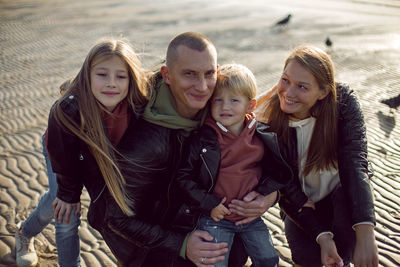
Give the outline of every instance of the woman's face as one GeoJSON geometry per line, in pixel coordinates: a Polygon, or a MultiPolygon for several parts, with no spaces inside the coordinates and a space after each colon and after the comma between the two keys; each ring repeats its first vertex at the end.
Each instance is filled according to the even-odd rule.
{"type": "Polygon", "coordinates": [[[300,120],[310,117],[310,109],[317,101],[322,99],[327,95],[326,90],[320,90],[317,81],[313,75],[295,60],[291,60],[287,65],[283,73],[278,84],[278,94],[280,102],[280,107],[282,111],[300,120]]]}

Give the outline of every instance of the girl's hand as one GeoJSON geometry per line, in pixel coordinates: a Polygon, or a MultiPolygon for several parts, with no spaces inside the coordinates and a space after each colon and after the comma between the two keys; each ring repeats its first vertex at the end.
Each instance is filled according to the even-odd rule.
{"type": "Polygon", "coordinates": [[[378,267],[378,251],[375,239],[374,230],[372,225],[365,224],[355,225],[356,237],[356,245],[353,257],[354,267],[362,267],[366,266],[371,267],[378,267]]]}
{"type": "Polygon", "coordinates": [[[323,234],[325,235],[321,235],[318,239],[318,242],[321,248],[321,261],[324,266],[329,267],[335,267],[339,266],[341,267],[344,265],[343,261],[339,255],[338,255],[335,243],[332,238],[330,234],[323,234]]]}
{"type": "Polygon", "coordinates": [[[81,207],[80,202],[76,203],[68,203],[59,199],[58,200],[57,196],[53,203],[54,218],[60,223],[62,223],[64,215],[66,216],[64,221],[67,225],[69,223],[70,215],[73,209],[75,208],[74,216],[81,212],[81,207]]]}
{"type": "Polygon", "coordinates": [[[219,205],[212,209],[210,215],[213,220],[217,222],[223,219],[224,217],[224,215],[228,215],[232,213],[223,205],[226,201],[226,197],[224,197],[219,205]]]}

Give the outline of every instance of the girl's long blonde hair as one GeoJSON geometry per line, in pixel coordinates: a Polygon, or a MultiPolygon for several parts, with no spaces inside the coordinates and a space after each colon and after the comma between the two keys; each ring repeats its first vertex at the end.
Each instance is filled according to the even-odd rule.
{"type": "MultiPolygon", "coordinates": [[[[337,168],[337,95],[336,86],[334,78],[334,66],[332,60],[324,51],[312,46],[302,46],[294,49],[285,62],[284,70],[290,61],[294,60],[310,72],[316,79],[320,90],[325,90],[329,94],[324,98],[316,102],[310,111],[311,116],[317,118],[309,147],[306,164],[302,175],[307,175],[313,170],[324,170],[330,167],[337,168]]],[[[260,106],[260,119],[266,122],[271,126],[271,130],[276,132],[280,141],[284,144],[290,146],[289,137],[289,114],[284,113],[281,109],[278,94],[276,85],[273,90],[275,90],[270,100],[266,101],[264,106],[260,106]]]]}
{"type": "Polygon", "coordinates": [[[101,62],[117,55],[122,61],[126,63],[129,75],[129,90],[126,99],[130,108],[135,112],[142,109],[147,102],[148,96],[147,75],[141,66],[141,62],[131,46],[127,41],[118,39],[105,39],[100,41],[91,49],[86,58],[81,69],[69,86],[67,91],[56,104],[55,109],[55,118],[58,124],[66,128],[87,144],[97,163],[109,191],[123,212],[128,215],[133,215],[132,206],[132,197],[126,194],[125,185],[125,180],[116,162],[115,150],[106,135],[104,128],[101,113],[106,111],[96,100],[91,90],[90,73],[92,68],[101,62]],[[75,95],[79,106],[80,122],[79,124],[72,118],[62,110],[60,103],[71,95],[75,95]]]}

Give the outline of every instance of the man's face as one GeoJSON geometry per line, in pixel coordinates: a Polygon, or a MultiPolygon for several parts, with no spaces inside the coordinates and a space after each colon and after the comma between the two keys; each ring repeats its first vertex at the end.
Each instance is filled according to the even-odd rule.
{"type": "Polygon", "coordinates": [[[169,67],[163,67],[161,71],[163,75],[164,81],[168,84],[175,99],[178,113],[183,117],[191,119],[204,107],[211,96],[215,87],[217,78],[217,57],[215,49],[210,47],[201,52],[196,50],[191,49],[185,46],[179,45],[177,51],[178,55],[176,61],[169,67]]]}

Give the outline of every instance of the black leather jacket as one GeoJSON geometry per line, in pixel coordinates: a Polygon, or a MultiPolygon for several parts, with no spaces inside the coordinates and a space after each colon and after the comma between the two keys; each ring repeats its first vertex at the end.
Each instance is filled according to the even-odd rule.
{"type": "Polygon", "coordinates": [[[178,131],[159,126],[140,119],[136,123],[129,126],[118,147],[119,151],[123,156],[119,162],[122,173],[126,180],[126,186],[128,195],[133,197],[133,203],[131,207],[134,212],[133,216],[126,216],[121,210],[111,196],[107,197],[105,220],[107,227],[104,238],[118,259],[126,266],[144,266],[143,262],[150,257],[157,257],[161,266],[171,266],[178,256],[187,232],[171,231],[170,226],[170,218],[179,197],[172,195],[172,179],[176,170],[181,154],[181,150],[184,143],[184,138],[178,131]],[[114,235],[109,240],[108,235],[114,235]],[[128,242],[119,242],[124,240],[128,242]]]}
{"type": "MultiPolygon", "coordinates": [[[[212,193],[218,175],[220,162],[220,151],[216,133],[210,126],[204,125],[199,131],[191,137],[190,144],[187,149],[185,160],[177,174],[177,181],[185,196],[185,204],[179,213],[174,223],[175,227],[195,225],[200,214],[210,214],[211,210],[222,201],[212,193]]],[[[257,186],[254,190],[264,195],[271,193],[280,189],[291,180],[294,176],[289,164],[284,161],[279,149],[277,137],[275,133],[269,131],[269,126],[263,123],[257,122],[255,134],[262,140],[265,146],[264,155],[260,163],[262,167],[262,175],[257,186]]]]}
{"type": "MultiPolygon", "coordinates": [[[[127,195],[133,196],[133,203],[132,208],[136,214],[129,217],[124,214],[108,191],[97,164],[88,147],[84,142],[58,125],[54,118],[52,109],[49,117],[48,136],[48,149],[54,171],[57,175],[58,189],[57,197],[69,203],[79,202],[83,186],[85,186],[91,198],[88,214],[89,224],[100,232],[113,253],[124,266],[144,266],[143,262],[149,257],[158,257],[160,266],[167,266],[173,262],[178,255],[186,233],[168,231],[169,215],[180,202],[179,198],[170,199],[170,185],[179,160],[183,139],[177,130],[173,130],[158,126],[132,116],[131,121],[116,149],[120,153],[119,162],[121,171],[126,180],[127,195]]],[[[75,96],[64,100],[61,106],[75,122],[79,124],[79,108],[75,96]]]]}
{"type": "MultiPolygon", "coordinates": [[[[337,83],[338,99],[338,165],[340,180],[342,186],[349,200],[349,204],[351,212],[351,220],[353,224],[364,222],[370,222],[375,223],[374,207],[372,194],[369,181],[372,174],[368,167],[366,129],[362,112],[359,104],[353,91],[346,85],[337,83]]],[[[293,198],[292,192],[297,192],[301,186],[298,178],[287,187],[281,191],[280,207],[290,218],[313,238],[315,239],[319,233],[330,230],[323,227],[313,213],[311,208],[304,208],[301,212],[297,212],[299,207],[287,198],[289,194],[293,198]]],[[[298,177],[297,157],[297,149],[291,151],[285,150],[285,157],[291,165],[295,173],[295,177],[298,177]]],[[[293,130],[290,134],[293,143],[291,147],[297,148],[297,144],[295,129],[291,129],[293,130]]],[[[302,201],[302,197],[300,195],[297,202],[302,201]]]]}
{"type": "MultiPolygon", "coordinates": [[[[50,112],[48,124],[48,135],[47,147],[53,170],[56,173],[58,186],[57,197],[62,200],[68,203],[76,203],[80,201],[80,196],[84,185],[89,193],[91,199],[96,199],[102,191],[105,184],[98,166],[87,145],[79,138],[57,123],[54,117],[55,108],[53,106],[50,112]]],[[[71,95],[70,97],[63,100],[61,107],[65,113],[79,125],[80,121],[79,108],[76,96],[71,95]]]]}

